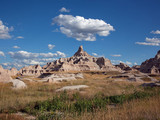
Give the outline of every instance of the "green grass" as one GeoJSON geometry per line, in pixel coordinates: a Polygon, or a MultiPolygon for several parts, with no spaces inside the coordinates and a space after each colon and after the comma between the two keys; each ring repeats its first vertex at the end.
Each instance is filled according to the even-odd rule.
{"type": "Polygon", "coordinates": [[[83,98],[78,94],[80,93],[76,93],[71,96],[68,95],[66,91],[65,91],[59,95],[54,96],[52,99],[44,101],[32,103],[29,104],[21,111],[38,116],[38,119],[41,120],[47,120],[55,118],[58,119],[62,117],[60,116],[65,116],[60,113],[71,113],[81,115],[82,113],[89,112],[93,112],[98,109],[106,109],[106,105],[113,104],[122,104],[125,102],[126,102],[137,99],[141,99],[150,97],[158,95],[160,95],[160,91],[158,88],[158,90],[154,88],[145,88],[145,90],[143,91],[135,91],[134,93],[130,94],[126,94],[111,96],[105,96],[104,94],[100,93],[96,94],[94,97],[90,98],[83,98]]]}

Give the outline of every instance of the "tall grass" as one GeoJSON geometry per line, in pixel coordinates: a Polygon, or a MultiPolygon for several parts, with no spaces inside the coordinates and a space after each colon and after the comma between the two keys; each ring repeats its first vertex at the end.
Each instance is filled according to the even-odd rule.
{"type": "MultiPolygon", "coordinates": [[[[143,99],[149,98],[153,96],[158,96],[160,95],[160,91],[159,89],[157,90],[153,88],[149,88],[149,91],[148,89],[144,91],[135,91],[134,93],[130,94],[126,94],[111,96],[105,96],[102,94],[98,94],[94,96],[95,97],[89,99],[83,98],[80,97],[78,93],[74,94],[73,95],[70,99],[69,96],[66,91],[65,91],[59,95],[54,96],[51,100],[47,100],[42,102],[37,102],[29,104],[23,109],[21,110],[24,112],[28,112],[26,113],[33,114],[39,116],[39,119],[50,119],[54,117],[55,118],[57,118],[55,112],[66,113],[72,113],[74,116],[74,114],[81,115],[87,112],[91,113],[95,113],[96,110],[102,110],[107,111],[107,110],[106,106],[111,104],[118,105],[134,100],[143,99]],[[41,113],[46,113],[45,115],[41,113]]],[[[58,117],[60,117],[59,115],[58,117]]],[[[64,115],[63,117],[65,117],[64,115]]]]}

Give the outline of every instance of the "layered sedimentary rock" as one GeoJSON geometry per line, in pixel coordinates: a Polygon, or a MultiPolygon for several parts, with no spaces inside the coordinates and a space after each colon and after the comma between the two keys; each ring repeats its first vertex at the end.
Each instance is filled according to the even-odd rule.
{"type": "Polygon", "coordinates": [[[97,58],[90,55],[86,52],[84,51],[82,46],[80,46],[78,50],[72,57],[68,58],[61,58],[55,61],[48,63],[46,64],[48,65],[43,66],[43,70],[44,69],[47,71],[45,72],[58,71],[117,71],[121,70],[117,68],[111,64],[110,60],[106,59],[107,58],[101,57],[97,58]]]}
{"type": "Polygon", "coordinates": [[[140,65],[135,65],[131,67],[133,68],[131,69],[135,69],[139,71],[140,69],[140,65]]]}
{"type": "Polygon", "coordinates": [[[121,70],[128,71],[132,70],[132,68],[127,65],[123,63],[119,63],[121,64],[115,65],[115,66],[120,68],[121,70]]]}
{"type": "Polygon", "coordinates": [[[6,71],[10,76],[14,76],[18,74],[20,72],[15,68],[11,68],[10,70],[6,70],[6,71]]]}
{"type": "Polygon", "coordinates": [[[72,80],[83,79],[83,74],[81,73],[74,74],[70,73],[56,73],[49,75],[45,77],[44,75],[44,78],[43,75],[45,74],[42,74],[41,77],[43,77],[43,78],[42,81],[46,81],[50,83],[59,83],[59,82],[72,80]]]}
{"type": "Polygon", "coordinates": [[[11,76],[7,73],[5,69],[4,70],[2,66],[0,66],[0,82],[6,82],[10,80],[12,80],[11,76]]]}
{"type": "Polygon", "coordinates": [[[141,72],[155,74],[160,74],[160,50],[159,50],[154,58],[149,58],[151,59],[147,60],[141,64],[140,69],[141,72]]]}
{"type": "Polygon", "coordinates": [[[44,71],[40,65],[35,65],[31,66],[23,67],[24,68],[20,69],[20,74],[23,75],[34,75],[38,76],[42,74],[44,71]]]}

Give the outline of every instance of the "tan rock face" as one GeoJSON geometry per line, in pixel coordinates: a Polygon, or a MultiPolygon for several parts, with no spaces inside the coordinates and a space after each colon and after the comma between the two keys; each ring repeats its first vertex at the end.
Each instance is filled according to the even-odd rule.
{"type": "Polygon", "coordinates": [[[160,72],[160,52],[159,50],[154,58],[149,58],[151,59],[147,60],[141,64],[140,69],[141,72],[155,74],[159,74],[160,72]]]}
{"type": "Polygon", "coordinates": [[[5,69],[4,70],[2,66],[0,66],[0,82],[6,82],[10,80],[12,80],[11,76],[7,73],[5,69]]]}
{"type": "Polygon", "coordinates": [[[10,70],[6,70],[6,71],[10,76],[14,76],[18,74],[20,72],[15,68],[11,68],[10,70]]]}
{"type": "Polygon", "coordinates": [[[131,69],[135,69],[139,71],[140,69],[140,65],[135,65],[131,67],[133,68],[131,69]]]}
{"type": "Polygon", "coordinates": [[[41,75],[44,71],[40,65],[33,65],[35,66],[30,66],[24,67],[20,70],[20,74],[25,75],[30,75],[28,76],[33,75],[37,75],[37,76],[41,75]]]}
{"type": "Polygon", "coordinates": [[[42,73],[56,71],[121,71],[121,69],[116,67],[111,64],[110,60],[106,59],[107,58],[101,57],[97,58],[90,55],[86,52],[84,51],[82,46],[80,46],[78,50],[72,57],[68,58],[61,58],[55,61],[48,63],[41,68],[41,66],[40,65],[28,66],[21,69],[20,72],[23,75],[36,75],[38,76],[42,74],[42,73]]]}
{"type": "Polygon", "coordinates": [[[110,60],[107,59],[103,57],[97,58],[90,55],[86,52],[84,51],[82,46],[80,46],[78,50],[74,55],[75,56],[73,56],[69,58],[60,58],[60,59],[53,62],[47,63],[47,65],[43,66],[43,70],[44,68],[47,72],[56,71],[119,71],[121,70],[117,68],[111,64],[110,60]]]}
{"type": "Polygon", "coordinates": [[[131,68],[127,65],[123,63],[118,64],[120,65],[115,65],[115,66],[120,68],[121,69],[125,71],[129,71],[133,69],[131,68]]]}

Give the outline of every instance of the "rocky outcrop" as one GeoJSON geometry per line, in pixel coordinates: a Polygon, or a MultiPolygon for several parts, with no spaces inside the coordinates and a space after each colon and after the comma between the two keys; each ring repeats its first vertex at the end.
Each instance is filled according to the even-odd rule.
{"type": "Polygon", "coordinates": [[[131,67],[133,68],[132,69],[138,70],[139,72],[140,68],[140,65],[135,65],[131,67]]]}
{"type": "Polygon", "coordinates": [[[88,88],[90,86],[84,85],[76,85],[72,86],[66,86],[61,88],[57,90],[56,91],[56,92],[68,90],[78,90],[82,88],[88,88]]]}
{"type": "Polygon", "coordinates": [[[140,69],[141,72],[155,74],[160,74],[160,50],[159,50],[154,58],[149,58],[151,59],[147,60],[141,64],[140,69]]]}
{"type": "Polygon", "coordinates": [[[121,74],[109,77],[110,78],[116,79],[114,80],[116,81],[120,81],[118,80],[122,81],[120,80],[124,81],[139,82],[148,82],[152,81],[153,82],[157,82],[157,80],[151,77],[144,73],[140,73],[139,71],[139,73],[129,72],[123,72],[125,73],[121,73],[121,74]]]}
{"type": "Polygon", "coordinates": [[[127,71],[129,71],[133,69],[127,65],[123,63],[119,63],[121,64],[116,65],[114,65],[122,70],[127,71]]]}
{"type": "Polygon", "coordinates": [[[110,60],[107,59],[103,57],[98,57],[100,58],[94,57],[90,55],[86,52],[84,51],[82,46],[80,46],[78,50],[72,57],[68,58],[61,58],[55,61],[48,63],[46,64],[48,65],[43,66],[43,70],[44,68],[46,72],[57,71],[119,71],[121,70],[117,68],[111,64],[110,60]]]}
{"type": "Polygon", "coordinates": [[[27,85],[22,81],[18,79],[14,79],[9,81],[12,82],[14,90],[15,89],[20,89],[27,88],[27,85]]]}
{"type": "Polygon", "coordinates": [[[15,68],[11,68],[10,70],[6,70],[6,71],[10,76],[14,76],[18,74],[20,72],[15,68]]]}
{"type": "Polygon", "coordinates": [[[2,66],[0,66],[0,82],[6,82],[10,80],[12,80],[11,76],[7,73],[5,69],[4,70],[2,66]]]}
{"type": "Polygon", "coordinates": [[[35,65],[31,66],[23,67],[24,68],[20,69],[20,74],[23,75],[31,76],[34,75],[38,76],[42,74],[44,71],[40,65],[35,65]]]}
{"type": "MultiPolygon", "coordinates": [[[[72,74],[70,73],[56,73],[49,75],[43,78],[42,81],[46,82],[44,81],[51,83],[56,83],[66,81],[74,80],[79,79],[77,78],[83,79],[83,74],[81,73],[72,74]]],[[[43,76],[42,74],[41,77],[43,76]]]]}

